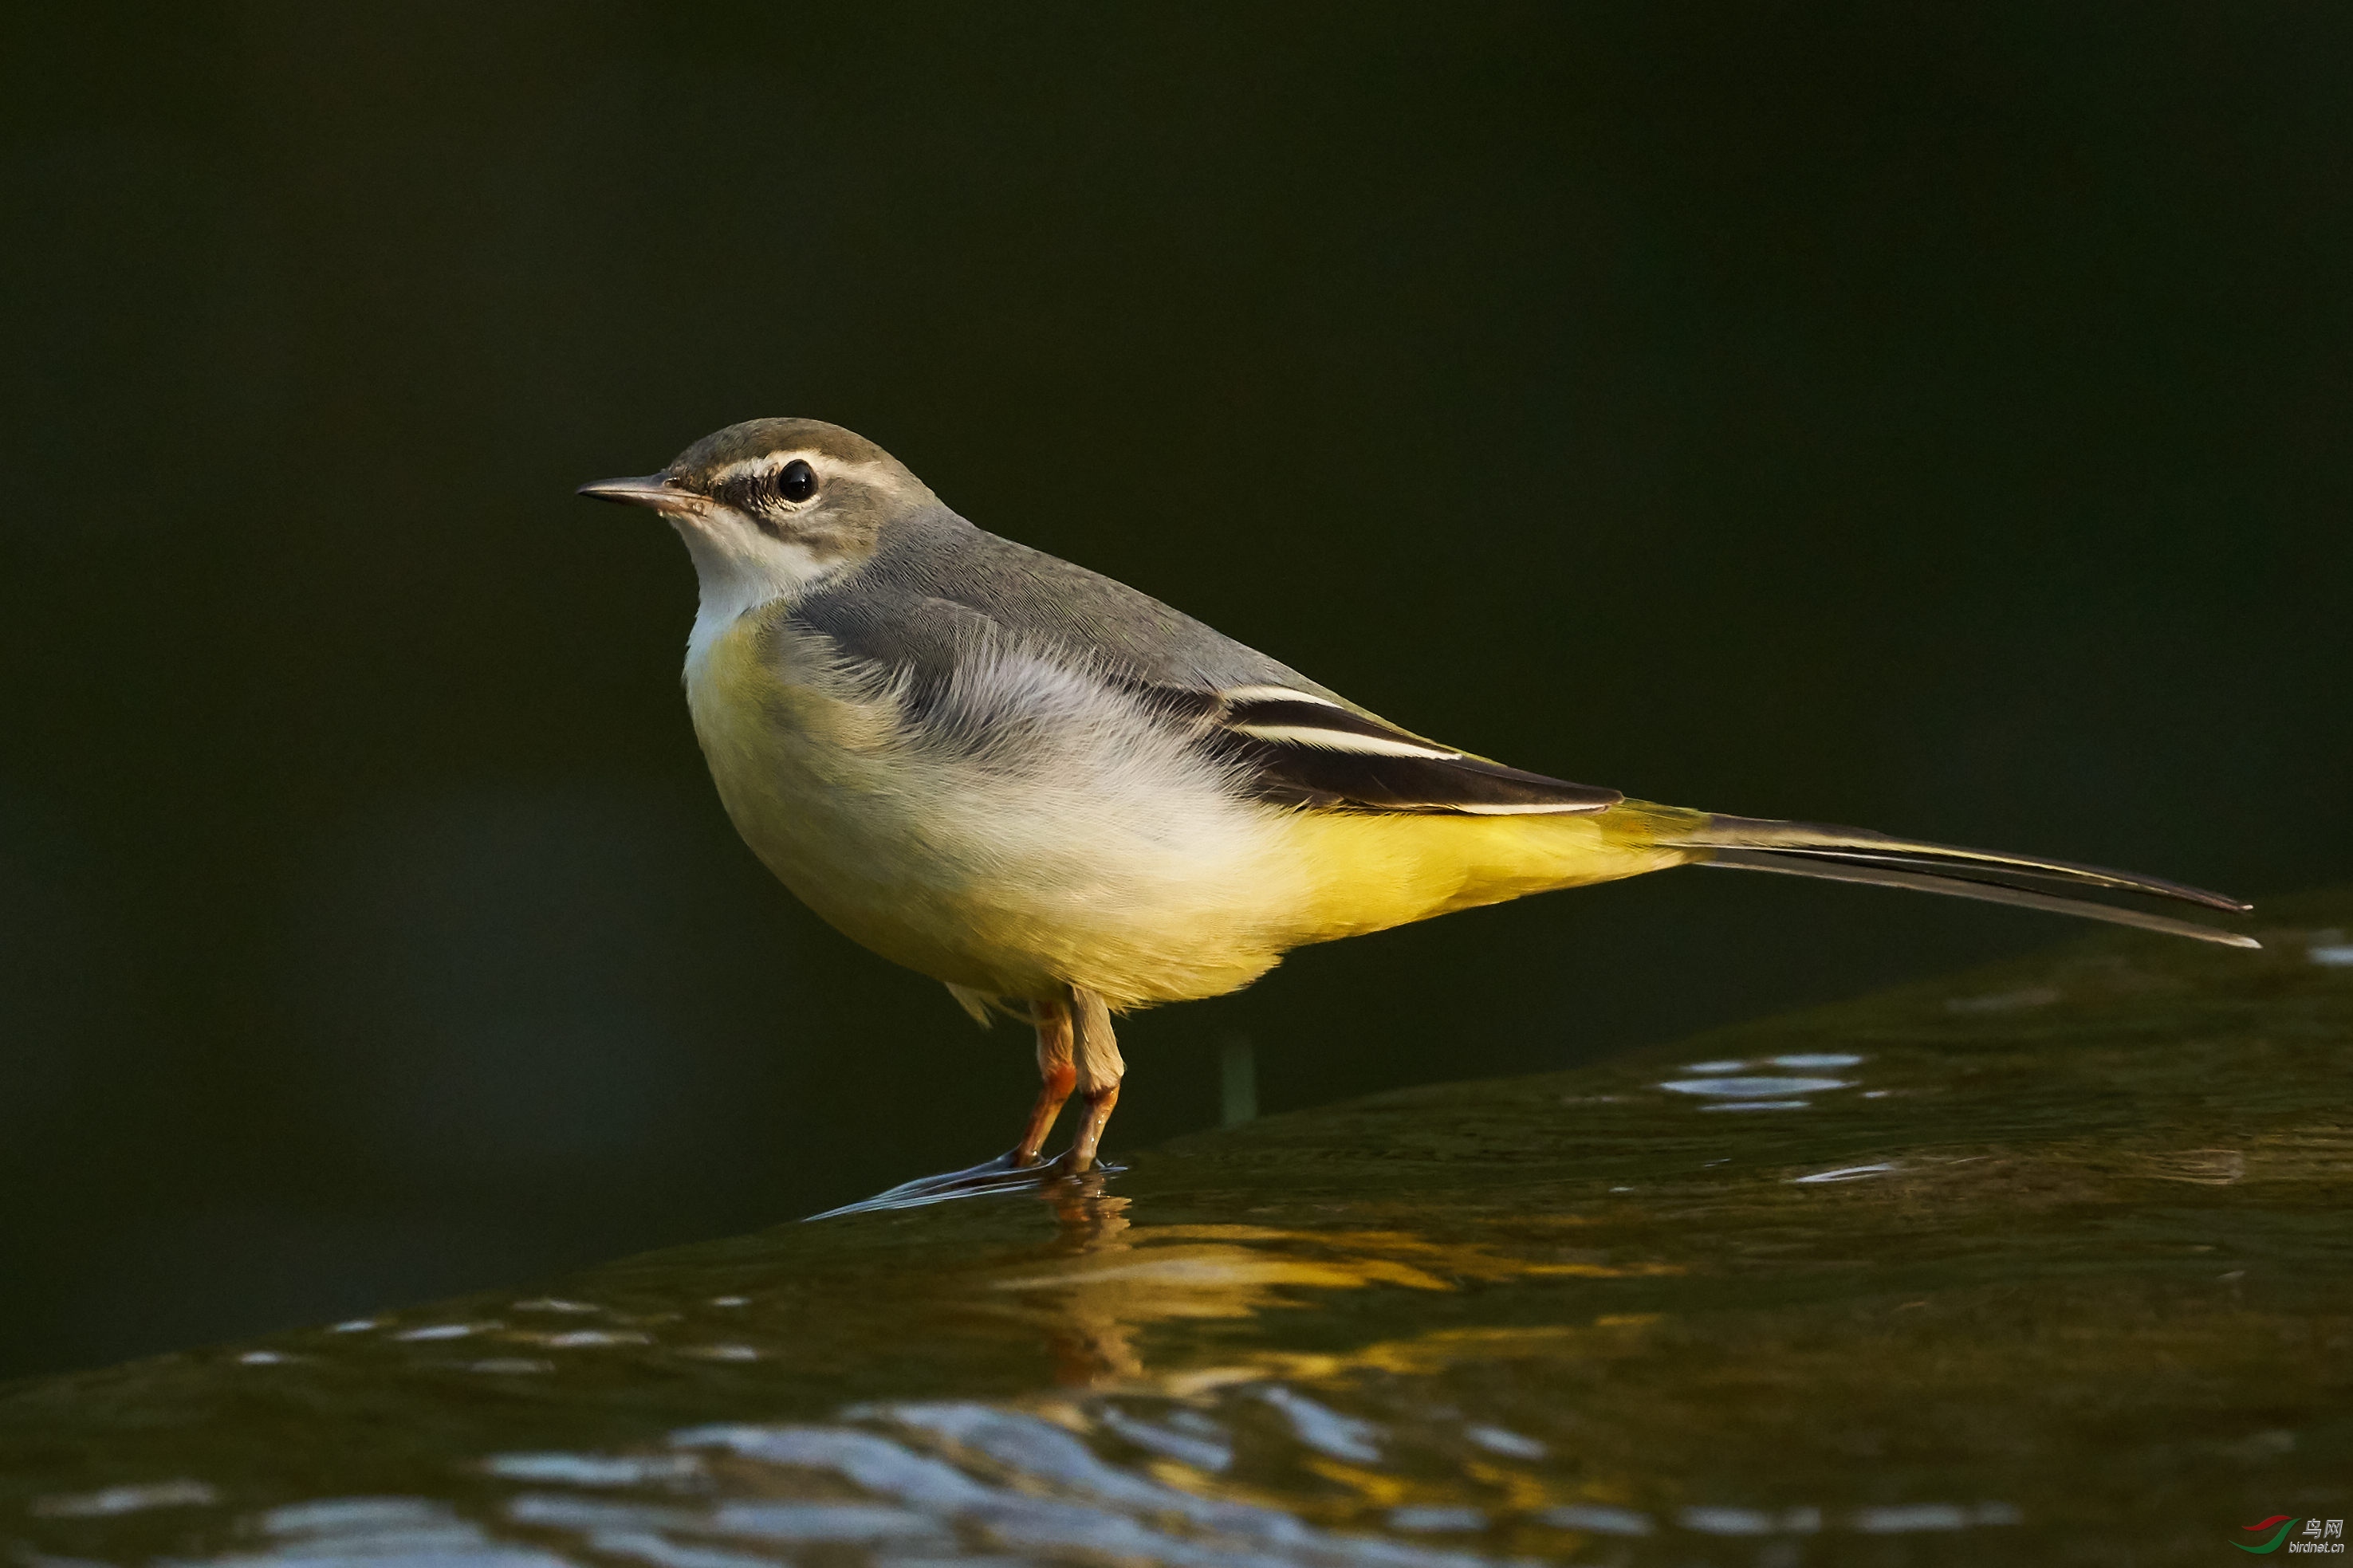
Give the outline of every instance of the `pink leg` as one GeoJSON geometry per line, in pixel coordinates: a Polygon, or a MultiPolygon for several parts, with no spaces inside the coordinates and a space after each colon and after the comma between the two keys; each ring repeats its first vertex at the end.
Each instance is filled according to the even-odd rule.
{"type": "Polygon", "coordinates": [[[1017,1147],[970,1169],[908,1182],[867,1200],[809,1217],[813,1219],[934,1201],[942,1194],[997,1190],[1087,1171],[1094,1167],[1103,1127],[1116,1103],[1124,1067],[1116,1047],[1106,1004],[1096,994],[1066,986],[1059,998],[1032,1004],[1041,1087],[1017,1147]],[[1021,1175],[1011,1174],[1039,1166],[1039,1153],[1063,1105],[1074,1091],[1082,1096],[1086,1109],[1072,1149],[1052,1164],[1021,1175]]]}
{"type": "Polygon", "coordinates": [[[1060,1110],[1077,1081],[1078,1070],[1073,1059],[1073,1026],[1071,1011],[1061,1000],[1033,1004],[1037,1035],[1037,1056],[1041,1086],[1021,1139],[1013,1152],[1013,1163],[1019,1167],[1035,1163],[1060,1110]]]}
{"type": "Polygon", "coordinates": [[[1107,1005],[1099,994],[1071,987],[1067,1010],[1071,1022],[1075,1087],[1086,1108],[1068,1159],[1069,1170],[1081,1173],[1092,1168],[1104,1128],[1117,1102],[1125,1066],[1117,1047],[1107,1005]]]}

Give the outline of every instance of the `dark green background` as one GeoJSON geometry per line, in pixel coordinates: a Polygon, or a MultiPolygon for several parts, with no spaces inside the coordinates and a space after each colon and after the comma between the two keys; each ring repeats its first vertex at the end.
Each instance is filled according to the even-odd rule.
{"type": "MultiPolygon", "coordinates": [[[[0,772],[0,1363],[33,1371],[346,1312],[778,1220],[1001,1149],[1030,1090],[1026,1038],[974,1033],[939,988],[858,951],[798,910],[736,843],[704,778],[676,686],[692,577],[668,529],[570,496],[581,479],[653,468],[706,429],[757,414],[819,415],[878,438],[972,519],[1167,598],[1404,722],[1525,765],[1702,807],[1841,821],[2120,864],[2259,895],[2351,874],[2347,416],[2353,385],[2353,14],[2341,6],[741,6],[473,4],[430,6],[54,7],[12,16],[0,58],[5,772],[0,772]]],[[[1213,1121],[1218,1041],[1253,1037],[1270,1110],[1422,1080],[1555,1067],[1687,1028],[2052,941],[2044,916],[1688,871],[1305,952],[1250,994],[1134,1018],[1114,1151],[1213,1121]]]]}

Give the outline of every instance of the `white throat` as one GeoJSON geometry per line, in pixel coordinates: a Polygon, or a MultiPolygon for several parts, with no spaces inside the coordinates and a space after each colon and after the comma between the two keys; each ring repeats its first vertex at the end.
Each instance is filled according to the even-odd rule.
{"type": "Polygon", "coordinates": [[[763,538],[752,549],[712,533],[691,520],[677,524],[697,572],[700,597],[697,614],[689,639],[687,663],[691,671],[706,658],[712,644],[745,613],[778,599],[797,599],[836,573],[844,563],[839,560],[822,561],[804,545],[763,538]]]}

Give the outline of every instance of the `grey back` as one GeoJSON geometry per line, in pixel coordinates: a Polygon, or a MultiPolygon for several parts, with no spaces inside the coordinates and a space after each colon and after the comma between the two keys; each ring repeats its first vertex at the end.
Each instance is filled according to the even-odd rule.
{"type": "Polygon", "coordinates": [[[831,637],[849,657],[907,671],[920,689],[944,683],[965,635],[985,622],[1041,647],[1061,647],[1138,683],[1204,691],[1257,684],[1285,686],[1343,701],[1305,677],[1165,604],[1100,574],[980,530],[944,506],[894,519],[882,530],[875,554],[856,571],[794,605],[791,620],[831,637]]]}

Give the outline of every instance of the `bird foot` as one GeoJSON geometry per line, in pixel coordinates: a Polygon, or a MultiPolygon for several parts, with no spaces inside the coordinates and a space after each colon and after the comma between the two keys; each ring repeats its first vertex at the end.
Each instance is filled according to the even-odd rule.
{"type": "MultiPolygon", "coordinates": [[[[1073,1179],[1082,1173],[1074,1166],[1074,1150],[1050,1160],[1032,1159],[1023,1163],[1013,1151],[966,1169],[913,1180],[861,1201],[807,1216],[807,1222],[868,1212],[910,1208],[956,1199],[1043,1186],[1073,1179]]],[[[1096,1159],[1085,1168],[1085,1174],[1114,1173],[1125,1168],[1096,1159]]]]}

